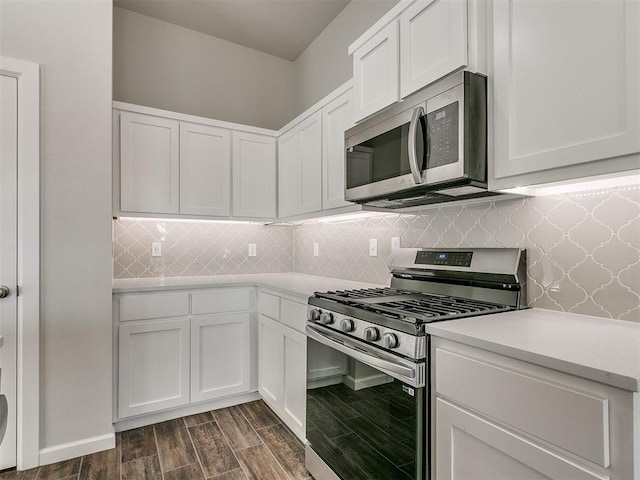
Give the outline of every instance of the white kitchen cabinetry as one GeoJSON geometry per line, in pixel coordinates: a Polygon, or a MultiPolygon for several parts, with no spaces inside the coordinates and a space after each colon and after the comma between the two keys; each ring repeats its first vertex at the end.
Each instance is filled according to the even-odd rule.
{"type": "Polygon", "coordinates": [[[231,132],[225,129],[183,122],[180,127],[180,213],[185,214],[216,216],[230,216],[231,154],[231,132]]]}
{"type": "Polygon", "coordinates": [[[233,218],[274,220],[276,213],[276,162],[275,131],[229,123],[144,107],[114,102],[114,215],[128,215],[169,216],[175,218],[233,218]]]}
{"type": "Polygon", "coordinates": [[[274,137],[246,132],[233,132],[233,217],[248,217],[274,219],[276,215],[276,142],[274,137]]]}
{"type": "Polygon", "coordinates": [[[640,164],[640,83],[640,3],[634,0],[584,2],[579,5],[569,2],[504,1],[493,2],[492,27],[489,43],[493,58],[493,72],[489,75],[493,93],[494,154],[488,157],[493,160],[488,187],[496,189],[568,180],[638,168],[640,164]]]}
{"type": "Polygon", "coordinates": [[[633,393],[432,336],[432,387],[435,392],[432,409],[435,438],[432,461],[437,479],[470,479],[481,478],[504,479],[518,478],[563,479],[570,478],[593,479],[619,479],[636,478],[633,459],[638,457],[638,430],[633,393]]]}
{"type": "Polygon", "coordinates": [[[284,298],[272,293],[259,292],[259,330],[258,339],[259,361],[259,390],[264,400],[298,437],[304,441],[305,435],[306,387],[306,336],[303,332],[306,321],[306,304],[300,303],[289,298],[284,298]]]}
{"type": "Polygon", "coordinates": [[[253,289],[238,287],[121,294],[114,296],[114,314],[117,337],[116,349],[118,362],[116,371],[117,405],[116,417],[120,420],[202,402],[229,398],[247,393],[256,388],[252,378],[252,363],[255,359],[252,320],[254,316],[255,294],[253,289]]]}
{"type": "Polygon", "coordinates": [[[285,217],[318,211],[322,210],[322,112],[317,111],[282,135],[279,139],[279,163],[278,176],[280,217],[285,217]]]}
{"type": "Polygon", "coordinates": [[[357,122],[389,106],[416,91],[455,71],[465,68],[481,73],[486,73],[486,2],[481,0],[405,0],[400,2],[349,47],[349,54],[353,55],[354,89],[354,118],[357,122]]]}
{"type": "Polygon", "coordinates": [[[119,417],[127,417],[179,406],[189,403],[189,318],[179,318],[154,321],[125,323],[119,327],[119,417]]]}
{"type": "Polygon", "coordinates": [[[121,112],[120,117],[120,206],[123,211],[146,213],[179,213],[179,122],[164,118],[128,112],[121,112]]]}
{"type": "Polygon", "coordinates": [[[354,101],[354,113],[356,120],[361,120],[400,100],[399,81],[399,49],[398,20],[394,20],[368,39],[365,43],[352,53],[353,57],[354,101]]]}
{"type": "Polygon", "coordinates": [[[352,88],[341,95],[322,108],[322,206],[324,210],[353,205],[344,199],[345,193],[345,131],[353,125],[352,96],[352,88]]]}

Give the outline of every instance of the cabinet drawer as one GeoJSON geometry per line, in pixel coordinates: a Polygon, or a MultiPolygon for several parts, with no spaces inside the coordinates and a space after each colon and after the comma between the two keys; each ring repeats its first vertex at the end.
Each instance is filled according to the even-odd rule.
{"type": "Polygon", "coordinates": [[[142,320],[156,318],[163,318],[184,316],[189,314],[189,298],[187,293],[156,293],[150,294],[128,295],[121,296],[119,302],[119,321],[142,320]]]}
{"type": "Polygon", "coordinates": [[[218,289],[192,293],[192,314],[221,313],[251,310],[251,294],[249,289],[235,288],[221,288],[218,289]]]}
{"type": "Polygon", "coordinates": [[[536,437],[605,467],[609,467],[609,402],[607,398],[557,384],[547,379],[530,375],[442,349],[435,348],[436,392],[473,409],[536,437]]]}
{"type": "Polygon", "coordinates": [[[260,292],[259,297],[259,313],[278,320],[280,319],[280,297],[263,292],[260,292]]]}
{"type": "Polygon", "coordinates": [[[307,305],[291,301],[283,298],[281,301],[281,321],[292,328],[304,333],[305,331],[307,312],[307,305]]]}

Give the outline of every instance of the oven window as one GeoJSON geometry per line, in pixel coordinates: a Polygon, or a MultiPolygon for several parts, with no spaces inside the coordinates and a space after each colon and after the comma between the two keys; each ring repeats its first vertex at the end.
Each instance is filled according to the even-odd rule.
{"type": "MultiPolygon", "coordinates": [[[[409,122],[364,142],[347,150],[346,157],[347,172],[346,177],[347,188],[352,188],[404,175],[411,174],[408,153],[408,144],[409,122]]],[[[425,168],[426,160],[424,145],[424,139],[426,135],[426,118],[421,116],[420,125],[416,134],[417,159],[422,159],[421,171],[425,168]]]]}
{"type": "MultiPolygon", "coordinates": [[[[307,381],[307,401],[306,436],[310,446],[341,479],[348,480],[364,479],[379,480],[399,479],[416,480],[425,478],[425,410],[425,388],[412,388],[369,366],[350,358],[345,357],[346,373],[323,378],[316,374],[307,381]]],[[[309,339],[309,353],[308,364],[313,371],[313,365],[329,365],[320,358],[322,350],[328,348],[309,339]]],[[[340,353],[332,351],[334,361],[340,353]]],[[[332,368],[328,368],[327,372],[337,372],[332,368]]]]}

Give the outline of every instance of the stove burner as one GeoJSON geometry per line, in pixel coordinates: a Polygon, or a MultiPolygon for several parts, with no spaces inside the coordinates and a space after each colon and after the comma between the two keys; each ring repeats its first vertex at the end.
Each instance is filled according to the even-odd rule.
{"type": "Polygon", "coordinates": [[[475,300],[443,295],[422,293],[414,291],[389,288],[379,288],[375,289],[335,291],[314,294],[320,298],[325,298],[339,303],[398,318],[413,323],[423,323],[506,311],[511,310],[510,306],[475,300]]]}

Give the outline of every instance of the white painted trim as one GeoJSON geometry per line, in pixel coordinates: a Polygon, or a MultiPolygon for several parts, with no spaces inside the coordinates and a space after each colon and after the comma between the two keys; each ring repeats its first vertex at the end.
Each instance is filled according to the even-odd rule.
{"type": "Polygon", "coordinates": [[[333,91],[300,114],[281,128],[276,134],[280,136],[306,118],[330,103],[353,87],[353,79],[351,78],[333,91]]]}
{"type": "Polygon", "coordinates": [[[40,465],[47,465],[72,458],[76,458],[96,452],[115,448],[115,432],[76,441],[45,448],[41,450],[39,454],[40,460],[40,465]]]}
{"type": "Polygon", "coordinates": [[[386,374],[381,373],[361,378],[357,378],[350,375],[344,376],[344,384],[348,387],[355,391],[389,383],[394,380],[386,374]]]}
{"type": "Polygon", "coordinates": [[[18,280],[19,284],[17,348],[18,353],[17,364],[17,469],[22,470],[38,466],[39,448],[39,418],[40,414],[39,387],[40,288],[40,75],[38,64],[0,56],[0,73],[17,78],[18,82],[18,280]]]}
{"type": "Polygon", "coordinates": [[[219,399],[185,406],[150,414],[133,417],[116,421],[114,425],[116,432],[124,431],[182,417],[196,414],[237,405],[261,399],[261,395],[256,391],[237,395],[219,399]]]}
{"type": "Polygon", "coordinates": [[[205,125],[252,133],[275,137],[279,131],[257,127],[203,117],[175,112],[149,107],[121,102],[113,101],[113,109],[149,115],[205,125]]]}

